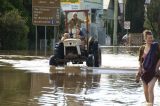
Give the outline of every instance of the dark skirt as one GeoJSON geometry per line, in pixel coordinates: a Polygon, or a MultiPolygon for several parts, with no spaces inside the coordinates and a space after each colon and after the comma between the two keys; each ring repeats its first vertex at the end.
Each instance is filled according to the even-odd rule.
{"type": "Polygon", "coordinates": [[[146,83],[147,85],[155,76],[155,71],[150,71],[143,73],[141,77],[142,81],[146,83]]]}

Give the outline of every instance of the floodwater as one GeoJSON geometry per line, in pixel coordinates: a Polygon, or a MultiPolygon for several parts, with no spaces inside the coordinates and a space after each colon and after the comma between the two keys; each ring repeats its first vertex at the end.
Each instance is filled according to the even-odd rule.
{"type": "MultiPolygon", "coordinates": [[[[44,57],[36,56],[6,55],[0,55],[0,106],[99,106],[145,106],[145,99],[143,93],[142,83],[135,83],[135,70],[137,67],[137,56],[124,55],[104,54],[102,56],[102,68],[74,67],[65,67],[65,69],[61,68],[55,69],[55,67],[49,67],[48,62],[48,58],[44,57]]],[[[155,86],[155,106],[160,106],[160,84],[157,82],[155,86]]]]}

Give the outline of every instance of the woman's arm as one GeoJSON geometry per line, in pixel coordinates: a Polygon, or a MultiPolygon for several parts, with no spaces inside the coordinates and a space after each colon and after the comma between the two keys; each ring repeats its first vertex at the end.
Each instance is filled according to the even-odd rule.
{"type": "Polygon", "coordinates": [[[139,65],[138,70],[136,74],[136,80],[137,84],[140,80],[140,79],[142,72],[142,57],[141,59],[143,50],[142,49],[144,48],[140,47],[139,52],[139,59],[138,57],[139,65]]]}
{"type": "Polygon", "coordinates": [[[159,70],[160,66],[160,59],[159,59],[156,66],[156,70],[159,70]]]}
{"type": "Polygon", "coordinates": [[[160,76],[160,44],[158,47],[158,57],[159,59],[156,66],[156,71],[159,76],[160,76]]]}
{"type": "Polygon", "coordinates": [[[141,46],[139,49],[139,57],[138,59],[139,63],[139,67],[138,72],[139,73],[141,74],[142,70],[142,57],[144,50],[144,46],[141,46]]]}
{"type": "Polygon", "coordinates": [[[156,66],[156,75],[160,77],[160,59],[159,59],[156,66]]]}

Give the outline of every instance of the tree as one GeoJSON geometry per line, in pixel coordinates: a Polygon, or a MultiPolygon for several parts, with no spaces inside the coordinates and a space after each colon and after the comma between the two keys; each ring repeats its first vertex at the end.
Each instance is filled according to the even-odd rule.
{"type": "Polygon", "coordinates": [[[0,0],[0,5],[1,3],[0,9],[0,13],[1,15],[5,13],[7,11],[14,9],[14,7],[11,3],[6,0],[0,0]]]}
{"type": "Polygon", "coordinates": [[[127,0],[126,5],[126,14],[125,18],[126,16],[126,21],[130,21],[131,23],[131,27],[130,32],[137,33],[142,32],[143,30],[144,16],[144,0],[127,0]]]}
{"type": "Polygon", "coordinates": [[[1,28],[0,32],[1,36],[0,37],[3,51],[4,50],[15,50],[26,49],[28,44],[27,43],[27,35],[29,31],[29,29],[27,25],[26,24],[26,19],[25,19],[20,15],[19,11],[14,9],[14,10],[7,12],[1,17],[0,18],[0,30],[1,28]]]}
{"type": "Polygon", "coordinates": [[[147,16],[145,20],[144,27],[147,29],[151,29],[153,32],[155,36],[155,38],[160,38],[160,1],[158,0],[151,0],[151,4],[148,5],[147,10],[147,16]]]}

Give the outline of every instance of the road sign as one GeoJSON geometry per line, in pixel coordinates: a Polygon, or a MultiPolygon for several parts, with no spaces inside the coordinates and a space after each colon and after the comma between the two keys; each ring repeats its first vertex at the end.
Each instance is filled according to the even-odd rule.
{"type": "Polygon", "coordinates": [[[124,24],[124,29],[130,29],[130,21],[125,21],[124,24]]]}
{"type": "Polygon", "coordinates": [[[47,26],[56,26],[60,24],[60,8],[55,8],[41,7],[32,7],[32,22],[34,25],[47,26]]]}
{"type": "Polygon", "coordinates": [[[36,6],[45,7],[60,7],[60,0],[32,0],[32,6],[36,6]]]}
{"type": "Polygon", "coordinates": [[[80,4],[80,0],[61,0],[61,3],[64,4],[80,4]]]}
{"type": "Polygon", "coordinates": [[[60,0],[32,0],[32,22],[34,25],[45,26],[58,26],[60,23],[60,0]]]}

